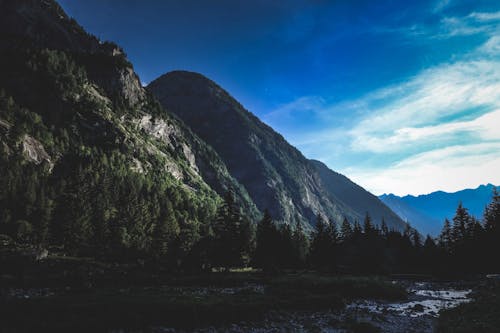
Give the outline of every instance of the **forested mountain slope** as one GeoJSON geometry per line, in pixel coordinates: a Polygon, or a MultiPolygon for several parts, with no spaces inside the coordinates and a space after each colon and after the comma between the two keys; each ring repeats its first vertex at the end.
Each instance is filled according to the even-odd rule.
{"type": "Polygon", "coordinates": [[[87,251],[103,253],[164,253],[175,248],[180,259],[188,253],[202,231],[214,217],[223,193],[230,189],[247,217],[256,220],[260,214],[245,190],[230,174],[217,153],[194,134],[174,116],[166,112],[142,86],[123,50],[113,43],[100,41],[87,33],[52,0],[0,0],[0,173],[0,233],[41,244],[63,244],[67,251],[80,254],[87,251]]]}

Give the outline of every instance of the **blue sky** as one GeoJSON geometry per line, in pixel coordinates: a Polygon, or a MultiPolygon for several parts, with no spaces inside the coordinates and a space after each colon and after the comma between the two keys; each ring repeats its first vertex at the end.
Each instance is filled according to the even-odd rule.
{"type": "Polygon", "coordinates": [[[500,183],[500,2],[474,0],[385,1],[269,0],[240,1],[228,0],[201,1],[105,0],[60,0],[61,5],[89,31],[104,40],[114,40],[124,48],[145,84],[166,72],[178,69],[197,71],[216,81],[251,111],[282,134],[308,157],[318,159],[375,193],[420,194],[438,190],[453,191],[477,186],[484,183],[500,183]]]}

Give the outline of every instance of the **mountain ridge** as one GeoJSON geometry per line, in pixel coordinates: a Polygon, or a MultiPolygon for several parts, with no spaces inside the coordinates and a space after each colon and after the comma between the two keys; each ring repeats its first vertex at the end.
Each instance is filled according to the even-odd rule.
{"type": "Polygon", "coordinates": [[[392,194],[385,194],[378,197],[386,204],[404,220],[407,218],[412,225],[433,235],[437,235],[441,229],[445,218],[452,219],[455,213],[456,208],[461,201],[465,208],[468,208],[471,215],[481,219],[486,205],[491,201],[492,191],[495,186],[491,184],[483,184],[474,189],[465,189],[454,192],[436,191],[431,193],[416,196],[412,195],[399,196],[392,194]]]}
{"type": "MultiPolygon", "coordinates": [[[[366,210],[361,214],[345,204],[334,195],[327,191],[318,172],[318,166],[304,157],[301,152],[287,142],[284,138],[246,109],[215,82],[198,73],[186,71],[174,71],[165,74],[150,83],[146,88],[156,96],[165,109],[176,114],[217,151],[227,165],[232,175],[243,184],[260,210],[269,209],[272,215],[279,221],[290,223],[303,223],[310,228],[315,223],[316,215],[320,214],[339,223],[346,217],[352,222],[363,219],[366,210]]],[[[389,224],[398,229],[404,229],[404,223],[385,207],[389,224]]]]}

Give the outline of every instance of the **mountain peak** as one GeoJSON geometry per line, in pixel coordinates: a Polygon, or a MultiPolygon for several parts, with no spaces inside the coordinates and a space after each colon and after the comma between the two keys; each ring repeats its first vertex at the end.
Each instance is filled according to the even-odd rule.
{"type": "MultiPolygon", "coordinates": [[[[217,88],[221,90],[223,89],[213,81],[207,77],[200,73],[196,72],[181,70],[176,70],[167,73],[163,75],[151,82],[148,86],[153,87],[159,85],[174,85],[184,89],[188,87],[195,88],[217,88]]],[[[202,91],[198,91],[199,94],[202,91]]]]}
{"type": "MultiPolygon", "coordinates": [[[[351,222],[363,219],[367,209],[355,210],[343,201],[325,186],[319,171],[328,168],[319,161],[312,162],[306,159],[301,152],[287,142],[284,138],[246,109],[217,84],[201,74],[183,71],[169,72],[154,81],[147,87],[159,100],[164,107],[177,115],[198,135],[213,147],[226,163],[230,172],[246,189],[260,210],[268,209],[273,217],[278,221],[291,224],[300,223],[310,227],[315,223],[317,213],[339,223],[347,216],[351,222]]],[[[374,196],[370,198],[379,203],[372,207],[386,209],[386,213],[372,212],[374,216],[392,218],[394,228],[402,228],[403,222],[374,196]]],[[[348,183],[353,192],[361,192],[361,188],[351,182],[347,178],[328,169],[327,179],[334,179],[341,183],[348,183]]]]}

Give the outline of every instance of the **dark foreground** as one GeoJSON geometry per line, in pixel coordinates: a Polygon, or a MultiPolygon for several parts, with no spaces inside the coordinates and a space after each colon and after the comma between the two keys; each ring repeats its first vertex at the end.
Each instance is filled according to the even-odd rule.
{"type": "Polygon", "coordinates": [[[213,273],[205,276],[172,278],[164,284],[147,287],[95,287],[87,289],[57,288],[5,289],[0,308],[3,318],[3,329],[7,331],[111,331],[121,329],[129,331],[148,331],[155,327],[168,327],[187,330],[212,326],[221,326],[244,321],[262,321],[271,312],[301,311],[340,310],[350,301],[361,298],[397,300],[407,297],[404,289],[381,278],[347,277],[325,276],[312,273],[292,273],[275,277],[269,277],[256,273],[213,273]]]}
{"type": "Polygon", "coordinates": [[[0,311],[2,318],[0,332],[190,332],[437,332],[496,332],[499,305],[495,287],[483,282],[478,290],[478,282],[420,282],[380,277],[367,277],[325,274],[310,272],[290,272],[273,275],[267,275],[257,271],[218,272],[193,275],[173,275],[151,270],[140,265],[107,265],[75,258],[49,258],[34,266],[28,265],[1,273],[0,311]],[[475,290],[472,294],[478,301],[445,312],[439,319],[440,311],[469,301],[469,289],[475,290]]]}
{"type": "Polygon", "coordinates": [[[291,271],[272,275],[252,270],[173,275],[140,263],[130,264],[106,264],[89,259],[62,257],[49,257],[39,261],[5,261],[0,276],[0,296],[1,332],[200,332],[455,332],[496,332],[500,308],[497,296],[498,289],[493,281],[446,282],[429,280],[418,282],[424,277],[414,277],[414,281],[384,277],[337,275],[306,271],[291,271]],[[458,308],[444,312],[440,310],[454,307],[458,308]],[[459,305],[469,301],[475,299],[474,303],[459,305]]]}
{"type": "Polygon", "coordinates": [[[438,332],[449,333],[495,333],[500,332],[500,281],[495,278],[483,282],[473,293],[473,301],[443,312],[439,318],[438,332]]]}

